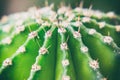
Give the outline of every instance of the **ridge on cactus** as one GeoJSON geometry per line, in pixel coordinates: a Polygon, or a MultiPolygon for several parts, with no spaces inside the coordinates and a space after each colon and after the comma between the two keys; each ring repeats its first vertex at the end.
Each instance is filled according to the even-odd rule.
{"type": "Polygon", "coordinates": [[[1,19],[0,26],[0,80],[120,80],[120,25],[120,17],[113,12],[103,13],[103,12],[90,9],[84,9],[80,7],[73,9],[69,7],[63,6],[56,11],[52,10],[52,6],[48,6],[39,9],[35,7],[31,8],[25,12],[21,12],[9,15],[10,16],[5,16],[1,19]]]}

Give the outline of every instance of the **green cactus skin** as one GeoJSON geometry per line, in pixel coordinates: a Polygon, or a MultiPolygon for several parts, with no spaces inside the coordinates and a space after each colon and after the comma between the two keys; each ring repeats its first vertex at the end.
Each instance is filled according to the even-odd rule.
{"type": "Polygon", "coordinates": [[[4,17],[0,23],[0,80],[120,80],[120,24],[120,17],[113,13],[114,12],[105,13],[98,11],[87,9],[83,9],[79,7],[72,10],[70,7],[62,7],[56,12],[52,10],[52,6],[48,6],[40,9],[34,7],[29,9],[27,12],[23,12],[10,15],[6,17],[4,22],[4,17]]]}
{"type": "Polygon", "coordinates": [[[72,50],[70,51],[74,54],[72,54],[73,58],[73,60],[75,63],[74,62],[75,66],[75,67],[77,75],[77,80],[80,80],[78,79],[83,80],[101,80],[102,76],[103,77],[97,69],[97,66],[96,69],[93,70],[89,65],[89,62],[93,61],[95,61],[91,59],[89,53],[88,54],[88,49],[83,43],[80,37],[82,36],[80,36],[76,39],[75,39],[73,34],[76,32],[72,29],[67,29],[69,30],[72,37],[71,38],[69,42],[69,46],[70,46],[72,50]],[[72,49],[72,46],[75,46],[75,49],[72,49]],[[82,49],[86,49],[86,51],[82,51],[82,49]]]}

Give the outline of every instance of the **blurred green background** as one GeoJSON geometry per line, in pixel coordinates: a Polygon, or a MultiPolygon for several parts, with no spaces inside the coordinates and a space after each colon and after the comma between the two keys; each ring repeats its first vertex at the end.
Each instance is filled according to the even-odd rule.
{"type": "MultiPolygon", "coordinates": [[[[44,2],[45,4],[45,0],[0,0],[0,17],[4,15],[6,15],[21,11],[25,11],[26,10],[30,7],[35,6],[41,7],[45,5],[44,2]]],[[[109,11],[113,11],[117,14],[120,15],[120,0],[83,0],[84,2],[84,8],[89,8],[90,5],[93,5],[93,9],[95,9],[100,10],[105,12],[109,11]]],[[[80,4],[81,0],[48,0],[48,2],[49,4],[54,3],[55,5],[56,10],[59,6],[61,2],[65,3],[67,5],[71,5],[73,9],[74,8],[77,6],[79,6],[79,2],[80,4]]]]}

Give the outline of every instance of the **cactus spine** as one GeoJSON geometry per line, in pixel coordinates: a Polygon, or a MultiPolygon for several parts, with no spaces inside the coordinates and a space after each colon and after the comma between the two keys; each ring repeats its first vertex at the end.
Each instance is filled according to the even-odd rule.
{"type": "Polygon", "coordinates": [[[7,21],[0,22],[0,76],[0,80],[56,80],[119,80],[120,70],[120,33],[120,26],[115,24],[120,22],[120,17],[111,12],[106,14],[102,12],[87,9],[83,9],[79,7],[72,10],[70,7],[62,7],[56,12],[52,10],[52,6],[48,6],[40,9],[34,7],[29,9],[27,12],[23,12],[10,15],[7,17],[7,21]]]}

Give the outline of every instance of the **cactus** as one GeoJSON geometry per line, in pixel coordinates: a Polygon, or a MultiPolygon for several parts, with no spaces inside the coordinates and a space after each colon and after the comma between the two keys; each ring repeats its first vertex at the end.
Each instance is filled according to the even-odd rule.
{"type": "Polygon", "coordinates": [[[53,6],[52,5],[39,9],[34,7],[25,12],[17,13],[7,16],[3,17],[0,23],[0,76],[0,80],[120,80],[120,26],[118,25],[120,22],[120,17],[112,12],[105,13],[89,9],[83,9],[79,7],[72,9],[69,7],[63,7],[59,8],[57,12],[52,10],[53,6]]]}

